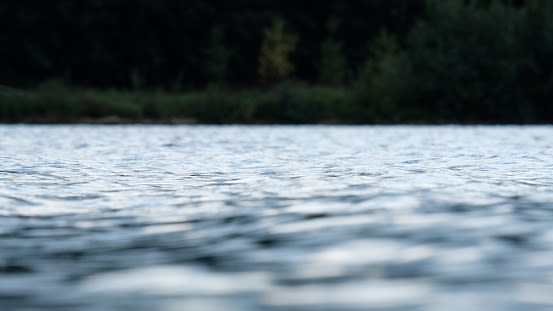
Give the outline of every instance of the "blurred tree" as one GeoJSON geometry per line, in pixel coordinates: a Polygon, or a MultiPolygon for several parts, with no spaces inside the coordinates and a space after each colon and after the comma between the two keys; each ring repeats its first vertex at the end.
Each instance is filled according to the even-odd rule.
{"type": "Polygon", "coordinates": [[[294,71],[295,67],[289,60],[290,54],[295,51],[298,40],[297,35],[285,33],[284,28],[284,21],[281,19],[275,19],[271,27],[263,30],[263,39],[258,60],[259,62],[258,72],[263,82],[268,83],[273,83],[285,77],[289,74],[294,71]]]}
{"type": "Polygon", "coordinates": [[[553,104],[551,104],[551,98],[553,98],[553,1],[545,0],[527,0],[526,6],[521,9],[523,9],[522,20],[519,30],[520,34],[520,40],[519,45],[523,47],[527,52],[527,56],[524,63],[521,64],[521,74],[519,83],[525,86],[524,100],[525,104],[521,113],[523,116],[530,115],[530,119],[534,118],[540,122],[549,121],[553,118],[553,104]]]}
{"type": "Polygon", "coordinates": [[[400,121],[401,116],[399,113],[402,104],[411,85],[410,64],[408,53],[401,48],[396,37],[392,35],[386,30],[382,30],[369,44],[369,55],[365,63],[360,70],[356,85],[357,95],[361,105],[365,107],[364,111],[369,114],[366,118],[378,121],[400,121]]]}
{"type": "Polygon", "coordinates": [[[409,49],[416,81],[416,95],[412,100],[421,104],[420,110],[435,111],[440,119],[449,120],[503,120],[520,121],[520,105],[525,102],[523,81],[520,80],[521,68],[531,57],[527,48],[520,44],[519,35],[522,10],[498,0],[491,0],[488,4],[477,1],[452,0],[448,1],[428,0],[425,19],[418,22],[409,34],[409,49]]]}
{"type": "Polygon", "coordinates": [[[319,67],[319,82],[323,85],[338,87],[343,86],[347,76],[346,61],[342,51],[342,42],[336,39],[337,32],[339,25],[339,21],[335,18],[331,18],[327,23],[327,37],[321,45],[321,57],[319,67]]]}
{"type": "Polygon", "coordinates": [[[206,71],[213,82],[220,86],[224,85],[227,74],[231,53],[224,45],[224,29],[221,25],[217,25],[212,29],[209,46],[205,51],[206,57],[206,71]]]}

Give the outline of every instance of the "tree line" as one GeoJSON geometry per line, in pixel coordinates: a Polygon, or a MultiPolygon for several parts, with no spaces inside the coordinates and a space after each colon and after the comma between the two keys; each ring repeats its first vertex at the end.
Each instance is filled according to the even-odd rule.
{"type": "MultiPolygon", "coordinates": [[[[341,118],[356,122],[553,122],[553,2],[545,0],[399,0],[292,2],[286,1],[238,0],[231,3],[219,1],[136,1],[100,0],[32,2],[6,0],[0,4],[0,19],[9,25],[1,35],[0,61],[4,69],[0,73],[0,83],[17,87],[32,86],[45,80],[54,78],[71,84],[102,89],[185,91],[208,89],[210,95],[216,90],[235,93],[250,89],[278,92],[278,99],[265,106],[263,116],[270,115],[269,111],[285,116],[280,119],[295,122],[318,122],[316,118],[306,116],[320,111],[311,107],[323,103],[327,112],[321,118],[341,118]],[[311,92],[298,90],[316,87],[311,92]],[[332,99],[339,107],[334,107],[328,98],[332,99]]],[[[249,113],[247,118],[242,115],[237,120],[255,120],[255,108],[244,108],[243,100],[236,97],[237,105],[249,113]]]]}
{"type": "Polygon", "coordinates": [[[119,0],[68,0],[34,1],[5,0],[0,2],[0,19],[4,24],[0,38],[2,46],[0,60],[3,69],[0,75],[0,83],[27,85],[53,78],[66,80],[76,84],[103,87],[130,88],[136,86],[169,89],[173,88],[196,89],[222,79],[235,86],[251,86],[260,84],[259,67],[259,56],[265,29],[270,28],[275,20],[282,21],[286,32],[296,37],[297,44],[290,56],[294,68],[293,75],[295,79],[311,82],[317,81],[321,42],[327,37],[327,20],[334,19],[341,21],[335,34],[344,44],[343,51],[349,74],[353,74],[365,56],[367,40],[384,27],[398,33],[405,33],[422,9],[422,0],[386,0],[356,1],[323,0],[314,2],[306,1],[243,0],[230,1],[196,0],[127,1],[119,0]]]}

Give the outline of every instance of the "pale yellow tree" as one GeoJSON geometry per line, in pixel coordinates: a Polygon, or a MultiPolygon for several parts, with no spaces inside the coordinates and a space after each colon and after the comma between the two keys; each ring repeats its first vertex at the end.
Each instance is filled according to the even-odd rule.
{"type": "Polygon", "coordinates": [[[299,38],[295,35],[284,32],[284,21],[280,19],[275,19],[271,27],[264,29],[263,35],[263,40],[260,51],[258,72],[263,82],[268,83],[273,83],[285,77],[295,70],[294,65],[289,61],[290,54],[294,52],[299,38]]]}

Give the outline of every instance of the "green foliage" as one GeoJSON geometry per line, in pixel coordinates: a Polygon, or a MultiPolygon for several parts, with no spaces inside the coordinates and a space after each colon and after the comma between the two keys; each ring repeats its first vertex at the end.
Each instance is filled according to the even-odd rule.
{"type": "Polygon", "coordinates": [[[334,88],[322,87],[315,87],[311,88],[302,88],[291,90],[289,101],[292,103],[293,111],[293,116],[296,122],[303,123],[349,123],[357,121],[357,116],[353,107],[353,102],[351,92],[347,90],[334,88]]]}
{"type": "Polygon", "coordinates": [[[525,62],[521,64],[519,83],[519,87],[524,85],[524,100],[519,107],[520,113],[524,121],[545,120],[550,122],[553,117],[553,105],[551,105],[551,99],[553,96],[553,2],[545,0],[527,0],[527,6],[522,9],[522,20],[519,31],[520,37],[520,41],[518,44],[526,50],[525,62]]]}
{"type": "Polygon", "coordinates": [[[0,122],[21,122],[23,121],[38,110],[36,104],[35,98],[32,94],[16,89],[5,86],[0,86],[0,122]]]}
{"type": "Polygon", "coordinates": [[[345,83],[347,74],[346,64],[346,60],[342,52],[343,46],[342,42],[336,39],[339,24],[338,20],[333,18],[327,22],[327,30],[328,32],[327,37],[321,44],[321,57],[319,67],[319,83],[326,86],[340,87],[345,83]]]}
{"type": "Polygon", "coordinates": [[[428,0],[427,5],[427,19],[418,22],[409,35],[410,53],[415,70],[417,95],[413,100],[425,104],[421,109],[429,111],[436,111],[441,119],[457,120],[461,118],[467,120],[519,120],[518,105],[524,103],[523,89],[519,87],[521,68],[530,61],[531,56],[526,48],[520,44],[519,35],[523,10],[506,4],[500,1],[493,1],[487,6],[474,1],[453,0],[447,1],[428,0]]]}
{"type": "Polygon", "coordinates": [[[248,90],[228,92],[213,86],[202,92],[172,93],[157,91],[125,91],[107,90],[103,91],[70,87],[56,81],[50,81],[42,84],[39,88],[27,91],[6,87],[0,87],[0,122],[60,123],[87,122],[113,123],[138,122],[174,123],[178,122],[227,123],[314,123],[329,120],[346,122],[350,120],[349,109],[343,109],[350,101],[348,91],[329,88],[296,88],[289,85],[283,86],[279,92],[266,92],[255,90],[248,90]]]}
{"type": "Polygon", "coordinates": [[[211,80],[218,85],[223,85],[227,75],[231,52],[224,46],[224,28],[219,25],[213,28],[211,33],[209,47],[205,50],[206,58],[206,70],[211,80]]]}
{"type": "Polygon", "coordinates": [[[284,29],[284,21],[280,19],[275,19],[271,27],[263,30],[263,39],[258,60],[259,61],[258,72],[262,80],[267,83],[273,83],[285,77],[289,74],[294,71],[295,67],[289,60],[290,54],[295,51],[298,40],[297,35],[286,33],[284,29]]]}
{"type": "Polygon", "coordinates": [[[411,68],[409,57],[406,51],[401,49],[395,36],[383,29],[370,43],[368,57],[359,74],[356,84],[357,99],[363,110],[365,119],[376,121],[400,121],[400,105],[407,99],[406,96],[410,86],[411,78],[410,73],[411,68]]]}

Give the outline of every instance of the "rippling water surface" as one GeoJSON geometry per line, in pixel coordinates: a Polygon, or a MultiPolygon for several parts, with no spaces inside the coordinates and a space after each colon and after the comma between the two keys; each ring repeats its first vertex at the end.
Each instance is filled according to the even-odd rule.
{"type": "Polygon", "coordinates": [[[35,126],[0,126],[0,304],[2,310],[457,310],[553,310],[553,127],[469,127],[447,126],[426,127],[264,126],[35,126]]]}

